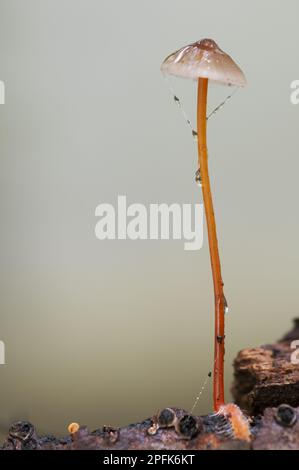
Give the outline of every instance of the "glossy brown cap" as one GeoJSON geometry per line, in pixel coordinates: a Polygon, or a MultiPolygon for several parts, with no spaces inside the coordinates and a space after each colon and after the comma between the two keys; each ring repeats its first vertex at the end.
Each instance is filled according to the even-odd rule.
{"type": "Polygon", "coordinates": [[[188,45],[169,55],[162,64],[161,69],[163,73],[191,79],[206,78],[214,82],[219,82],[223,84],[242,87],[246,85],[246,79],[242,71],[237,64],[233,61],[231,57],[219,48],[215,41],[211,39],[204,39],[188,45]]]}

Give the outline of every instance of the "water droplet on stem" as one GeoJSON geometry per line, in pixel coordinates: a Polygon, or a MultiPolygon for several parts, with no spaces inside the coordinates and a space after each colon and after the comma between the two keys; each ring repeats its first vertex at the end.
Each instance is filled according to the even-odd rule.
{"type": "Polygon", "coordinates": [[[199,167],[195,174],[195,180],[196,184],[200,187],[202,186],[202,182],[201,177],[200,169],[199,167]]]}

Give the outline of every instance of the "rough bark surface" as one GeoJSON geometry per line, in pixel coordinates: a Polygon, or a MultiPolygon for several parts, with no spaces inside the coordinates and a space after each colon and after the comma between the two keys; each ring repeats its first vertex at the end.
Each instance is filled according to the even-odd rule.
{"type": "Polygon", "coordinates": [[[251,415],[261,414],[266,407],[275,407],[282,403],[287,403],[294,407],[299,406],[299,365],[292,362],[291,356],[296,350],[290,346],[293,340],[299,340],[299,319],[294,320],[294,328],[277,343],[264,345],[258,348],[245,349],[239,352],[234,362],[234,382],[232,387],[232,391],[235,402],[244,410],[245,410],[251,415]]]}
{"type": "Polygon", "coordinates": [[[241,351],[235,361],[235,377],[233,387],[233,392],[236,402],[243,410],[247,410],[250,427],[250,440],[237,440],[231,417],[220,414],[213,414],[206,416],[193,416],[179,408],[166,408],[156,415],[139,423],[118,429],[107,427],[90,432],[86,427],[82,426],[75,432],[62,439],[51,436],[39,436],[31,423],[22,421],[13,423],[2,448],[6,450],[125,450],[222,450],[230,449],[247,450],[299,450],[299,365],[291,363],[290,356],[293,351],[290,342],[299,338],[299,320],[296,320],[294,329],[275,344],[241,351]]]}

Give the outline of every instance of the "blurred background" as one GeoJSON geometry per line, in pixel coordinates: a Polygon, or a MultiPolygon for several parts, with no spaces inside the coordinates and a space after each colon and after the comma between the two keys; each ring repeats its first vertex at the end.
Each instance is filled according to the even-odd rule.
{"type": "MultiPolygon", "coordinates": [[[[298,315],[298,171],[298,130],[299,106],[290,104],[290,82],[299,78],[298,50],[299,32],[298,27],[299,3],[295,0],[236,1],[128,0],[0,0],[0,79],[6,83],[6,104],[0,106],[0,203],[1,229],[0,338],[6,344],[6,365],[0,366],[1,399],[0,424],[4,431],[14,419],[28,419],[36,425],[39,433],[65,434],[68,422],[77,421],[93,429],[105,424],[119,426],[151,416],[158,408],[175,405],[190,410],[213,362],[213,295],[206,231],[202,250],[193,252],[184,251],[182,241],[99,241],[95,236],[95,208],[102,202],[116,204],[118,194],[126,195],[128,203],[202,203],[201,191],[194,182],[197,155],[195,144],[159,70],[163,58],[179,47],[205,37],[212,37],[243,68],[248,80],[248,87],[241,90],[209,121],[209,156],[226,294],[229,305],[226,335],[226,396],[229,401],[233,358],[240,349],[274,341],[291,327],[291,319],[298,315]]],[[[193,120],[195,114],[196,86],[192,81],[173,78],[171,82],[193,120]]],[[[209,381],[196,410],[199,415],[212,409],[212,385],[209,381]]],[[[209,110],[226,97],[230,89],[214,85],[209,90],[209,110]]]]}

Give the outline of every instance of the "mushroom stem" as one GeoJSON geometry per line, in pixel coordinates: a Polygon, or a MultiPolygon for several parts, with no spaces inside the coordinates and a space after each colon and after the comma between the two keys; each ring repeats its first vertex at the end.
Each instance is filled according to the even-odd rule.
{"type": "Polygon", "coordinates": [[[198,146],[198,157],[201,175],[203,199],[204,203],[209,242],[209,246],[215,298],[215,328],[214,353],[213,399],[215,412],[224,404],[224,314],[225,310],[223,288],[223,283],[221,275],[221,270],[215,219],[213,205],[208,168],[207,140],[206,133],[206,114],[207,102],[208,82],[208,78],[198,78],[198,85],[197,120],[198,146]]]}

